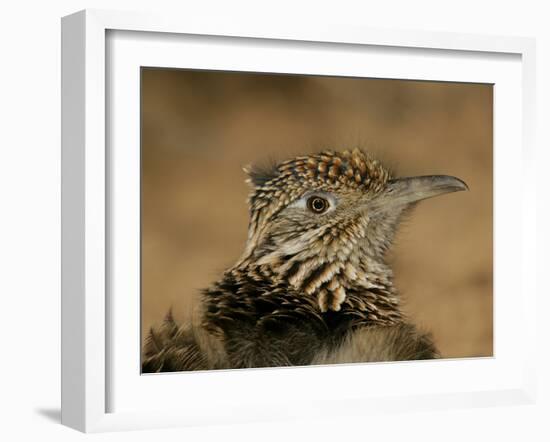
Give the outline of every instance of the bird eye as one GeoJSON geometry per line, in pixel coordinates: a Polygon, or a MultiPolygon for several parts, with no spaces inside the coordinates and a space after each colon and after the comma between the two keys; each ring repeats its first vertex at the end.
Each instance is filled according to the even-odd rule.
{"type": "Polygon", "coordinates": [[[329,202],[325,199],[318,196],[311,196],[307,201],[307,205],[308,209],[317,214],[320,214],[326,211],[329,207],[329,202]]]}

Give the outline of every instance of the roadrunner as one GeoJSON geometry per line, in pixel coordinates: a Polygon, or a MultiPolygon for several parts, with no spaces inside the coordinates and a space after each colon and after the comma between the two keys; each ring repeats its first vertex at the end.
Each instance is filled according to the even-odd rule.
{"type": "Polygon", "coordinates": [[[360,149],[338,153],[330,151],[294,158],[267,168],[245,167],[252,190],[249,199],[250,216],[246,248],[237,263],[223,274],[221,279],[202,293],[200,322],[190,325],[177,325],[170,312],[160,328],[151,330],[144,349],[142,372],[155,372],[404,360],[437,358],[439,354],[429,334],[420,332],[401,312],[392,272],[386,258],[400,220],[418,201],[443,194],[467,189],[466,184],[457,178],[445,175],[396,178],[378,161],[360,149]]]}

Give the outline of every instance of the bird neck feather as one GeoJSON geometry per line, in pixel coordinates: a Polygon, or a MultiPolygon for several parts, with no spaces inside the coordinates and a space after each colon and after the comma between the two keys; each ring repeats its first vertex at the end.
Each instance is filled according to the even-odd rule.
{"type": "Polygon", "coordinates": [[[326,256],[314,255],[281,258],[251,262],[242,261],[225,274],[233,280],[255,281],[261,287],[282,287],[299,298],[313,300],[316,307],[321,313],[332,311],[359,315],[363,318],[378,324],[393,324],[401,321],[402,315],[399,306],[399,298],[393,284],[393,277],[391,269],[386,263],[362,253],[361,257],[350,254],[346,260],[329,260],[326,256]]]}

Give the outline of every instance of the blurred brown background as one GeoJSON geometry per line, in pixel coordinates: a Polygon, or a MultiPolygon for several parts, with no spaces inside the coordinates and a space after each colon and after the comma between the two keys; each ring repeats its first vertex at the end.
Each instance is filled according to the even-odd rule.
{"type": "Polygon", "coordinates": [[[142,69],[142,336],[172,308],[176,319],[187,320],[196,302],[199,289],[206,287],[240,256],[246,240],[248,189],[244,181],[243,165],[272,158],[280,159],[326,148],[337,150],[357,146],[373,152],[399,175],[446,174],[457,176],[468,183],[471,191],[442,196],[422,202],[401,228],[391,257],[405,310],[416,324],[431,331],[444,357],[492,356],[493,328],[492,301],[492,85],[431,82],[154,69],[142,69]]]}

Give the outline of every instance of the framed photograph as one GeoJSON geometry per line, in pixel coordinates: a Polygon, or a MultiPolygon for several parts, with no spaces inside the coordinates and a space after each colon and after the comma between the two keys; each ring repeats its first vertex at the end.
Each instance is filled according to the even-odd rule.
{"type": "Polygon", "coordinates": [[[293,28],[282,25],[181,21],[168,17],[93,10],[72,14],[62,20],[62,423],[85,432],[342,415],[425,408],[481,406],[532,402],[535,394],[533,351],[534,268],[526,263],[535,246],[533,196],[527,191],[532,158],[534,95],[534,40],[518,38],[312,26],[293,28]]]}

